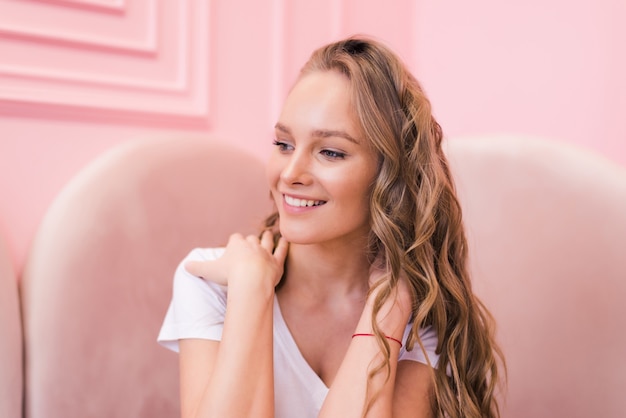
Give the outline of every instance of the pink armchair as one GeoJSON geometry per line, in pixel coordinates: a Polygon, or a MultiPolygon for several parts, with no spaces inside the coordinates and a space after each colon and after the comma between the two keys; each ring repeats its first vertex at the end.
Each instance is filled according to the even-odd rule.
{"type": "Polygon", "coordinates": [[[245,152],[214,141],[181,139],[153,140],[128,143],[109,152],[90,165],[65,187],[45,216],[34,242],[22,281],[26,369],[25,411],[28,418],[68,418],[77,417],[138,418],[173,417],[179,415],[177,355],[157,345],[156,338],[171,296],[172,277],[177,264],[195,246],[219,246],[232,231],[255,232],[271,207],[262,163],[245,152]]]}
{"type": "Polygon", "coordinates": [[[0,417],[11,418],[17,418],[22,416],[23,365],[22,358],[22,336],[17,279],[14,267],[4,241],[0,235],[0,417]]]}
{"type": "Polygon", "coordinates": [[[626,268],[626,170],[604,159],[564,144],[524,137],[500,136],[492,138],[466,138],[450,141],[448,152],[460,195],[469,232],[471,264],[476,290],[490,307],[498,322],[498,335],[508,360],[509,384],[503,418],[594,417],[615,418],[626,416],[626,268]]]}
{"type": "MultiPolygon", "coordinates": [[[[25,416],[30,418],[115,417],[172,417],[178,415],[177,356],[156,344],[156,337],[171,295],[172,274],[179,260],[193,247],[220,245],[232,231],[254,232],[271,207],[262,162],[244,152],[214,141],[177,139],[130,142],[111,151],[83,170],[59,195],[41,224],[21,281],[25,358],[25,416]]],[[[623,331],[626,318],[626,170],[599,157],[559,143],[528,138],[500,136],[496,138],[464,138],[449,141],[447,151],[456,180],[468,230],[475,288],[496,316],[499,337],[509,365],[509,383],[502,415],[507,418],[588,417],[619,418],[626,412],[626,336],[623,331]]],[[[0,344],[0,415],[12,418],[21,414],[21,336],[13,273],[0,254],[0,332],[11,337],[0,344]]]]}

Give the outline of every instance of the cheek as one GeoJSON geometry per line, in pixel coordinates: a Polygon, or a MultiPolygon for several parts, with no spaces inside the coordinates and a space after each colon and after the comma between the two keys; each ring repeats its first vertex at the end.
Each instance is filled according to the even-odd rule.
{"type": "Polygon", "coordinates": [[[364,176],[359,179],[358,183],[352,184],[351,189],[353,193],[352,200],[355,206],[359,205],[357,210],[369,221],[371,216],[370,217],[370,212],[371,192],[373,184],[375,181],[375,174],[369,173],[371,175],[364,176]]]}
{"type": "Polygon", "coordinates": [[[272,156],[268,161],[266,168],[266,177],[270,188],[274,188],[280,176],[280,168],[278,162],[276,158],[272,156]]]}
{"type": "Polygon", "coordinates": [[[325,183],[330,193],[336,197],[341,198],[344,207],[349,208],[353,211],[369,214],[369,200],[371,180],[362,175],[355,176],[355,171],[350,171],[331,178],[327,178],[325,183]]]}

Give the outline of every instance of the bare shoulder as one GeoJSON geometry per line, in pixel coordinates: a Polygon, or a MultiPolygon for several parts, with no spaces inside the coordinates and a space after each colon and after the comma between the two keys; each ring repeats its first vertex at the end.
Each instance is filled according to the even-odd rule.
{"type": "Polygon", "coordinates": [[[406,418],[421,418],[432,417],[431,405],[434,397],[434,376],[432,368],[425,364],[419,362],[408,360],[403,360],[398,363],[394,393],[393,412],[393,417],[406,418]]]}

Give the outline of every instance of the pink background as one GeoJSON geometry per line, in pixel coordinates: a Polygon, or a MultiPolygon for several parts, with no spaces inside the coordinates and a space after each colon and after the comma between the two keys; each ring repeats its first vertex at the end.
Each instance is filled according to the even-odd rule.
{"type": "Polygon", "coordinates": [[[264,158],[270,147],[272,127],[285,92],[313,48],[344,35],[362,32],[382,39],[403,56],[430,95],[437,116],[448,136],[502,133],[525,133],[581,146],[626,167],[626,22],[626,2],[619,0],[576,1],[566,0],[530,0],[512,3],[495,0],[478,0],[471,2],[432,1],[282,0],[243,1],[213,0],[0,0],[0,233],[5,234],[19,272],[41,217],[59,191],[83,167],[112,146],[138,138],[162,136],[184,137],[202,135],[233,143],[264,158]]]}

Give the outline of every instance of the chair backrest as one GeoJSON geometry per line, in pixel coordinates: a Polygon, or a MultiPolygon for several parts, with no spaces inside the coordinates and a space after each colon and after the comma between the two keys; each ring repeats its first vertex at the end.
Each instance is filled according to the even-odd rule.
{"type": "Polygon", "coordinates": [[[112,150],[88,166],[67,185],[49,209],[37,233],[22,279],[22,289],[26,346],[26,416],[32,418],[115,417],[171,417],[179,415],[178,356],[157,345],[156,338],[170,299],[173,274],[178,263],[193,248],[223,245],[231,232],[249,233],[258,231],[265,215],[269,214],[271,205],[262,162],[241,150],[210,139],[152,139],[127,143],[112,150]]]}
{"type": "Polygon", "coordinates": [[[23,372],[22,349],[22,332],[19,303],[18,284],[14,267],[4,239],[0,235],[0,417],[17,418],[22,416],[23,372]]]}
{"type": "Polygon", "coordinates": [[[497,321],[499,338],[508,361],[509,381],[503,416],[508,418],[579,417],[623,417],[626,412],[626,332],[626,169],[591,153],[555,142],[522,137],[502,136],[489,138],[461,138],[450,140],[447,151],[458,189],[468,231],[471,266],[476,291],[490,308],[497,321]]]}

